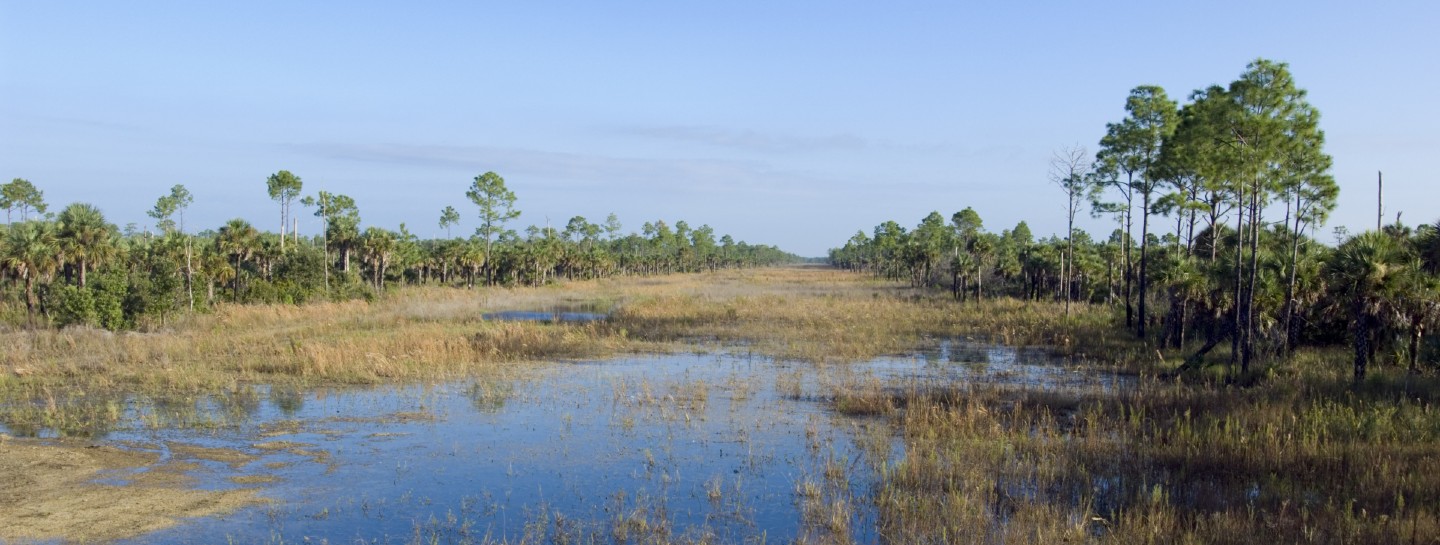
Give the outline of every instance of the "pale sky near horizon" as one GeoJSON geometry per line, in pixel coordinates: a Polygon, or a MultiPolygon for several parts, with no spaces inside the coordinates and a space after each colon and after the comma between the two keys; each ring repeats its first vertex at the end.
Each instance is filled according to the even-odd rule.
{"type": "MultiPolygon", "coordinates": [[[[271,231],[278,228],[278,206],[266,196],[265,177],[284,168],[302,177],[305,195],[322,189],[355,197],[365,225],[408,228],[423,237],[444,236],[436,220],[446,204],[463,213],[458,235],[475,229],[475,209],[463,196],[473,177],[491,169],[505,178],[524,213],[514,226],[563,224],[576,214],[598,223],[614,211],[628,233],[655,219],[681,221],[813,257],[888,219],[910,228],[929,212],[976,208],[992,232],[1026,221],[1038,236],[1064,231],[1063,195],[1047,181],[1048,158],[1058,148],[1080,143],[1093,153],[1107,122],[1120,121],[1129,88],[1161,84],[1178,101],[1211,84],[1227,85],[1257,56],[1285,62],[1320,113],[1342,196],[1329,226],[1374,227],[1376,171],[1385,171],[1386,209],[1411,224],[1440,221],[1440,197],[1428,158],[1439,154],[1440,3],[1428,2],[1056,2],[22,2],[0,0],[0,179],[26,178],[42,189],[53,210],[74,201],[96,203],[114,224],[153,223],[144,213],[177,182],[195,194],[187,225],[207,229],[239,216],[271,231]]],[[[1101,237],[1111,222],[1086,218],[1080,225],[1101,237]]],[[[317,233],[320,221],[303,213],[301,233],[317,233]]]]}

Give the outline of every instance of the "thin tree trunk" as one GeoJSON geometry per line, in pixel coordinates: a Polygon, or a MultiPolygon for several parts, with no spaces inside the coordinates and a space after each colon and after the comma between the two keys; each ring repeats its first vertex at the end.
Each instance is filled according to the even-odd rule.
{"type": "Polygon", "coordinates": [[[1250,248],[1251,256],[1248,284],[1245,295],[1245,331],[1243,349],[1242,372],[1248,372],[1253,357],[1256,332],[1256,320],[1254,304],[1256,290],[1258,282],[1258,243],[1261,233],[1263,211],[1260,207],[1260,188],[1258,177],[1251,193],[1251,231],[1250,248]]]}
{"type": "Polygon", "coordinates": [[[232,299],[235,303],[239,301],[238,292],[239,294],[240,273],[241,275],[240,262],[238,255],[234,261],[234,272],[232,280],[232,299]]]}
{"type": "Polygon", "coordinates": [[[1127,206],[1123,215],[1125,226],[1123,239],[1124,273],[1124,294],[1126,309],[1126,325],[1127,329],[1133,326],[1132,288],[1133,272],[1133,267],[1131,249],[1132,217],[1130,200],[1127,199],[1127,206]]]}
{"type": "Polygon", "coordinates": [[[32,326],[35,310],[36,302],[34,292],[34,285],[33,274],[27,270],[23,275],[26,301],[27,315],[30,318],[32,326]]]}
{"type": "Polygon", "coordinates": [[[1146,327],[1149,315],[1147,309],[1148,273],[1148,219],[1150,212],[1150,193],[1145,193],[1142,200],[1142,227],[1139,288],[1138,318],[1137,337],[1143,340],[1146,336],[1146,327]]]}
{"type": "Polygon", "coordinates": [[[1412,320],[1412,331],[1410,340],[1409,355],[1409,372],[1413,374],[1418,372],[1418,357],[1424,332],[1424,321],[1418,317],[1412,320]]]}
{"type": "Polygon", "coordinates": [[[1370,349],[1369,342],[1368,318],[1363,311],[1363,300],[1357,297],[1353,303],[1354,309],[1354,380],[1357,385],[1362,382],[1365,377],[1370,349]]]}
{"type": "Polygon", "coordinates": [[[1178,339],[1175,348],[1179,349],[1183,348],[1186,338],[1188,318],[1188,311],[1190,299],[1187,297],[1181,299],[1178,339]]]}
{"type": "MultiPolygon", "coordinates": [[[[1295,327],[1295,318],[1297,303],[1295,299],[1295,292],[1298,276],[1298,252],[1301,236],[1301,202],[1298,190],[1296,196],[1294,213],[1295,219],[1294,227],[1291,233],[1292,239],[1289,269],[1289,275],[1286,292],[1286,305],[1284,313],[1285,348],[1287,356],[1295,349],[1297,342],[1297,333],[1295,327]]],[[[1287,205],[1287,227],[1289,224],[1289,209],[1287,205]]]]}
{"type": "Polygon", "coordinates": [[[977,303],[983,302],[983,274],[980,267],[977,265],[977,276],[976,299],[977,303]]]}
{"type": "Polygon", "coordinates": [[[1231,341],[1230,371],[1232,379],[1234,378],[1234,368],[1239,364],[1241,347],[1241,326],[1243,262],[1244,237],[1242,236],[1246,209],[1243,204],[1244,200],[1243,185],[1237,197],[1237,222],[1235,235],[1236,241],[1235,248],[1234,279],[1232,308],[1231,341]]]}
{"type": "Polygon", "coordinates": [[[190,312],[194,311],[193,269],[192,261],[191,238],[187,236],[186,241],[186,258],[185,283],[188,299],[190,312]]]}

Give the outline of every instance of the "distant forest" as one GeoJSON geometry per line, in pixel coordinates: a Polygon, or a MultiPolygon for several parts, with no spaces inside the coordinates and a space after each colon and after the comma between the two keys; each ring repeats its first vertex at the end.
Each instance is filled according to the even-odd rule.
{"type": "Polygon", "coordinates": [[[477,176],[465,195],[474,208],[437,210],[438,225],[446,230],[446,239],[420,239],[402,224],[397,231],[362,225],[360,209],[350,196],[325,192],[304,196],[302,178],[282,169],[265,180],[263,188],[278,205],[280,232],[267,231],[238,218],[216,228],[192,232],[184,217],[195,196],[183,185],[176,185],[148,211],[158,232],[118,229],[93,204],[73,203],[52,214],[38,186],[19,178],[0,186],[0,208],[5,208],[7,225],[0,241],[0,323],[31,327],[95,326],[114,330],[159,326],[178,313],[204,311],[220,303],[292,303],[374,297],[393,284],[467,287],[482,285],[537,285],[561,279],[588,279],[622,275],[651,275],[799,262],[800,258],[768,245],[752,245],[715,232],[708,224],[693,228],[684,221],[643,223],[640,233],[622,234],[622,224],[613,213],[600,225],[576,215],[562,229],[532,226],[519,233],[508,227],[519,215],[515,195],[494,171],[477,176]],[[297,215],[307,211],[322,219],[325,227],[320,235],[301,237],[294,228],[297,215]],[[480,227],[469,237],[449,236],[464,214],[478,213],[480,227]]]}
{"type": "Polygon", "coordinates": [[[1025,222],[997,233],[987,232],[979,213],[968,207],[947,218],[935,211],[909,231],[893,220],[857,233],[828,257],[837,266],[924,286],[946,287],[959,299],[1002,296],[1067,302],[1113,305],[1136,336],[1164,346],[1194,349],[1184,366],[1195,367],[1216,347],[1228,347],[1230,376],[1247,373],[1255,361],[1284,357],[1303,345],[1351,344],[1356,380],[1362,380],[1371,361],[1392,361],[1415,370],[1436,364],[1437,345],[1424,336],[1440,317],[1440,222],[1412,228],[1395,221],[1358,234],[1334,229],[1335,247],[1316,240],[1315,231],[1324,224],[1339,197],[1317,112],[1284,64],[1261,59],[1251,63],[1236,81],[1195,91],[1182,106],[1157,86],[1136,86],[1125,100],[1126,118],[1109,124],[1094,156],[1081,147],[1061,149],[1052,159],[1049,177],[1068,224],[1068,236],[1036,240],[1025,222]],[[1107,237],[1098,240],[1073,225],[1077,213],[1113,218],[1117,228],[1107,237]]]}

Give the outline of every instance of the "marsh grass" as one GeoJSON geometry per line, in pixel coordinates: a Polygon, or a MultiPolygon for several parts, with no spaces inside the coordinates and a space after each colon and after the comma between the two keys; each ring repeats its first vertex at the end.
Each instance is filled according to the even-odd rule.
{"type": "Polygon", "coordinates": [[[1435,511],[1440,504],[1440,418],[1428,401],[1418,401],[1399,386],[1384,392],[1383,379],[1358,392],[1343,389],[1342,357],[1317,369],[1297,370],[1246,388],[1149,379],[1118,392],[1091,388],[1066,390],[1021,388],[990,384],[938,385],[892,392],[891,426],[905,441],[904,457],[879,472],[880,534],[895,542],[1044,543],[1062,541],[1130,543],[1434,543],[1440,533],[1435,511]]]}
{"type": "MultiPolygon", "coordinates": [[[[842,272],[799,268],[732,271],[708,274],[577,282],[536,288],[460,290],[417,287],[398,291],[381,300],[310,304],[222,306],[213,313],[184,316],[162,331],[119,333],[84,328],[3,331],[0,340],[0,393],[51,385],[96,389],[117,388],[141,391],[215,391],[238,383],[297,384],[368,383],[447,379],[470,374],[496,363],[543,359],[594,358],[621,352],[670,351],[694,339],[715,341],[782,358],[818,362],[851,362],[907,350],[924,338],[982,335],[1007,344],[1073,345],[1070,334],[1057,332],[1056,315],[1048,305],[1001,301],[970,308],[939,295],[907,289],[842,272]],[[550,307],[576,305],[616,309],[610,321],[553,324],[483,320],[483,313],[501,310],[550,307]]],[[[1080,312],[1071,328],[1104,329],[1102,312],[1080,312]]],[[[1102,342],[1108,333],[1084,336],[1102,342]]]]}
{"type": "MultiPolygon", "coordinates": [[[[801,362],[769,384],[783,399],[823,401],[864,428],[855,434],[862,460],[830,459],[830,438],[807,431],[808,452],[821,458],[818,473],[801,477],[794,486],[804,521],[803,543],[853,542],[856,506],[869,502],[878,510],[875,534],[890,543],[1440,543],[1440,379],[1380,368],[1363,385],[1350,383],[1344,350],[1309,349],[1229,383],[1218,368],[1160,380],[1182,357],[1135,341],[1104,308],[1079,305],[1066,320],[1059,304],[1006,300],[966,303],[854,274],[820,269],[768,269],[640,279],[613,279],[536,288],[463,291],[413,288],[377,301],[285,306],[223,307],[213,314],[186,317],[164,331],[120,334],[82,329],[0,332],[0,417],[12,429],[51,429],[81,435],[109,426],[140,395],[155,425],[223,426],[223,418],[190,414],[242,416],[261,400],[254,383],[285,386],[470,379],[476,408],[499,408],[515,391],[493,373],[509,373],[531,361],[716,346],[801,362]],[[853,373],[846,364],[908,351],[935,340],[959,338],[1013,346],[1044,346],[1068,365],[1138,377],[1125,387],[1055,387],[889,380],[853,373]],[[483,312],[559,305],[612,306],[611,319],[582,325],[484,321],[483,312]],[[875,475],[873,491],[848,486],[863,471],[875,475]]],[[[679,535],[669,524],[664,498],[619,498],[606,529],[577,530],[577,523],[550,511],[537,512],[532,541],[657,543],[714,541],[710,536],[679,535]]],[[[732,401],[751,397],[744,383],[640,383],[615,383],[618,425],[631,431],[637,418],[670,422],[688,418],[728,392],[732,401]]],[[[701,494],[721,503],[744,494],[710,480],[701,494]]],[[[415,535],[435,538],[434,529],[455,527],[441,522],[415,535]]]]}
{"type": "MultiPolygon", "coordinates": [[[[92,328],[0,331],[0,420],[24,429],[47,428],[62,434],[97,434],[114,422],[109,413],[68,403],[46,404],[46,389],[134,399],[215,396],[253,383],[295,388],[334,384],[365,384],[451,380],[512,370],[528,361],[599,358],[623,352],[667,352],[705,343],[787,359],[822,364],[842,364],[905,351],[927,339],[973,336],[1009,343],[1035,343],[1065,347],[1076,357],[1088,357],[1074,338],[1102,344],[1109,335],[1103,311],[1083,311],[1061,328],[1053,305],[998,300],[978,306],[959,304],[940,294],[908,289],[848,273],[811,268],[726,271],[712,274],[610,279],[531,288],[462,290],[417,287],[398,290],[383,299],[289,305],[222,306],[212,313],[183,316],[159,331],[115,333],[92,328]],[[502,310],[555,308],[563,305],[615,309],[610,320],[581,323],[484,321],[483,314],[502,310]]],[[[698,408],[706,400],[685,394],[698,408]]]]}

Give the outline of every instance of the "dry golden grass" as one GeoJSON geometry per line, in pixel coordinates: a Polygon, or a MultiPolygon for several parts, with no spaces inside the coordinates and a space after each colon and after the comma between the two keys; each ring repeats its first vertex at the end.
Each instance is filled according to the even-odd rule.
{"type": "MultiPolygon", "coordinates": [[[[161,331],[115,333],[91,329],[12,331],[0,333],[0,392],[44,386],[180,391],[214,390],[248,382],[350,383],[451,378],[482,371],[496,363],[544,359],[600,357],[622,351],[665,351],[682,342],[714,342],[745,345],[750,350],[778,357],[819,362],[853,361],[910,349],[924,338],[984,334],[999,342],[1067,345],[1071,342],[1052,305],[999,300],[976,307],[953,302],[943,295],[916,291],[855,274],[816,268],[786,268],[577,282],[533,288],[463,290],[419,287],[399,290],[378,301],[284,305],[225,306],[212,314],[187,316],[161,331]],[[491,311],[548,308],[567,304],[617,308],[612,321],[582,324],[551,324],[485,321],[480,316],[491,311]]],[[[1081,310],[1075,321],[1096,330],[1098,311],[1081,310]]]]}

